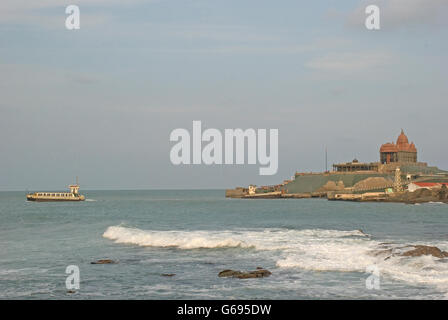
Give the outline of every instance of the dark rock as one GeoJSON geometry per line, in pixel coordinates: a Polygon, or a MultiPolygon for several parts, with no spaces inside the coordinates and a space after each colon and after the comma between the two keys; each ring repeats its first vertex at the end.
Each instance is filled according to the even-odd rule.
{"type": "Polygon", "coordinates": [[[239,279],[243,279],[256,278],[261,277],[254,273],[250,272],[243,272],[239,275],[235,277],[239,279]]]}
{"type": "Polygon", "coordinates": [[[257,270],[253,271],[244,272],[232,270],[227,269],[222,271],[217,275],[220,277],[230,277],[242,279],[256,278],[267,277],[273,274],[269,271],[260,267],[257,267],[257,270]]]}
{"type": "Polygon", "coordinates": [[[372,256],[385,256],[384,260],[387,260],[392,257],[396,256],[413,257],[417,257],[425,255],[431,255],[438,258],[448,258],[448,252],[440,250],[439,248],[433,246],[419,245],[406,245],[404,246],[394,247],[390,248],[386,248],[382,247],[382,249],[378,250],[371,251],[372,256]]]}
{"type": "Polygon", "coordinates": [[[177,274],[171,273],[165,273],[161,274],[161,276],[168,277],[172,277],[176,275],[177,274]]]}
{"type": "Polygon", "coordinates": [[[438,258],[448,258],[448,252],[440,250],[439,248],[433,246],[419,245],[388,246],[388,245],[384,243],[379,245],[380,249],[371,251],[371,255],[380,257],[384,257],[384,260],[388,260],[392,257],[398,256],[411,257],[418,257],[424,255],[431,255],[438,258]]]}
{"type": "Polygon", "coordinates": [[[116,261],[109,259],[102,259],[98,260],[91,262],[91,264],[113,264],[117,263],[116,261]]]}
{"type": "Polygon", "coordinates": [[[431,255],[438,258],[443,258],[448,257],[448,252],[440,250],[439,248],[431,246],[419,245],[415,245],[413,250],[410,250],[405,252],[400,255],[403,256],[408,256],[415,257],[425,255],[431,255]]]}
{"type": "Polygon", "coordinates": [[[227,269],[225,270],[224,270],[220,272],[219,272],[218,276],[221,277],[235,277],[241,274],[241,272],[240,271],[236,271],[227,269]]]}
{"type": "Polygon", "coordinates": [[[265,269],[259,269],[255,271],[249,271],[251,272],[244,273],[237,278],[243,279],[246,278],[256,278],[267,277],[271,275],[272,273],[269,271],[265,269]]]}

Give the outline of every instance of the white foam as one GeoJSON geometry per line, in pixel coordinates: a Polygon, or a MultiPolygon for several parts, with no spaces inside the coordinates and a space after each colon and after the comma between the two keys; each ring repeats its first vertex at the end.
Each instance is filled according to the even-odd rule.
{"type": "MultiPolygon", "coordinates": [[[[373,265],[377,266],[379,271],[382,276],[387,276],[397,280],[417,284],[428,284],[433,285],[442,291],[448,292],[448,260],[446,263],[440,259],[432,256],[409,257],[399,256],[399,253],[412,249],[412,247],[404,248],[398,244],[390,245],[383,248],[382,254],[377,254],[382,247],[378,241],[367,239],[342,238],[326,239],[308,239],[302,242],[297,243],[295,249],[287,250],[284,254],[284,258],[277,260],[277,266],[284,268],[297,268],[315,271],[366,272],[367,267],[373,265]],[[390,248],[392,252],[383,251],[390,248]]],[[[436,246],[445,251],[448,247],[446,242],[439,242],[437,243],[425,243],[428,245],[436,246]]]]}
{"type": "Polygon", "coordinates": [[[326,230],[315,229],[307,230],[271,229],[266,229],[262,231],[257,230],[213,231],[165,231],[143,230],[122,225],[108,227],[102,236],[108,239],[113,240],[117,243],[130,244],[141,246],[166,247],[177,247],[181,249],[209,248],[232,247],[254,248],[264,250],[286,250],[297,247],[303,239],[330,239],[336,237],[343,239],[346,237],[366,238],[368,236],[358,230],[348,231],[326,230]]]}
{"type": "Polygon", "coordinates": [[[103,235],[103,237],[113,240],[117,243],[130,244],[141,246],[164,247],[177,247],[181,249],[211,248],[232,247],[249,247],[249,245],[242,240],[232,236],[232,234],[224,232],[214,234],[208,231],[195,231],[191,232],[179,231],[146,231],[134,228],[130,228],[121,226],[112,226],[107,229],[103,235]]]}
{"type": "MultiPolygon", "coordinates": [[[[182,249],[237,247],[260,250],[277,251],[272,255],[276,261],[276,265],[280,268],[296,268],[313,271],[365,272],[367,266],[375,265],[379,268],[380,274],[402,281],[418,284],[431,284],[443,291],[448,292],[448,264],[433,256],[407,257],[395,255],[390,257],[390,253],[375,254],[380,249],[392,249],[394,253],[400,253],[400,245],[384,245],[359,230],[342,231],[338,230],[310,229],[303,230],[277,229],[252,230],[248,229],[238,230],[212,231],[164,231],[142,230],[121,225],[108,227],[102,236],[118,243],[142,246],[165,247],[175,247],[182,249]]],[[[443,250],[448,250],[448,241],[435,243],[420,243],[439,247],[443,250]]]]}

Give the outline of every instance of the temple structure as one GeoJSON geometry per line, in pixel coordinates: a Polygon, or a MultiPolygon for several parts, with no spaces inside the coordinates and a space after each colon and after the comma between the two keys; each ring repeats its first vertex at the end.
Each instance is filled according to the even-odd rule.
{"type": "Polygon", "coordinates": [[[392,143],[387,143],[382,145],[380,149],[380,162],[383,164],[387,164],[395,162],[416,163],[417,161],[417,150],[413,142],[409,143],[407,136],[404,133],[402,128],[401,133],[397,139],[396,144],[392,143]]]}
{"type": "Polygon", "coordinates": [[[351,162],[343,163],[333,164],[333,171],[338,172],[348,172],[371,171],[394,172],[397,166],[407,165],[416,166],[426,166],[426,163],[417,163],[417,150],[413,142],[410,143],[402,128],[400,136],[399,134],[396,143],[386,143],[380,146],[380,161],[378,162],[362,163],[355,159],[351,162]]]}

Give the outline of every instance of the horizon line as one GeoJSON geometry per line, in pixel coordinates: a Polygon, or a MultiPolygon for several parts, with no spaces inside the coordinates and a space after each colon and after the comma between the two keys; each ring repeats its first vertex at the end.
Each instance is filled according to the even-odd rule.
{"type": "MultiPolygon", "coordinates": [[[[188,190],[195,191],[201,191],[214,190],[219,191],[228,189],[226,188],[228,187],[218,188],[215,187],[211,188],[207,188],[203,187],[205,188],[140,188],[108,189],[95,188],[89,189],[83,189],[81,190],[88,191],[184,191],[188,190]]],[[[20,189],[4,189],[0,188],[0,192],[32,192],[32,190],[20,189]]],[[[45,190],[41,191],[35,191],[38,192],[64,192],[62,191],[50,191],[45,190]]]]}

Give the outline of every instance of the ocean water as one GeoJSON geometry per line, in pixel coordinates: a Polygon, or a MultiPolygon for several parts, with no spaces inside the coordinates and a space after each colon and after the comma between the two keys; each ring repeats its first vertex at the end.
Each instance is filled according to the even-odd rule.
{"type": "Polygon", "coordinates": [[[383,247],[398,253],[402,245],[413,244],[433,245],[448,251],[448,205],[434,203],[415,205],[379,203],[332,202],[323,199],[251,200],[226,199],[222,190],[201,191],[83,191],[88,200],[80,203],[44,203],[26,202],[24,192],[0,192],[0,299],[446,299],[448,295],[448,259],[439,259],[431,256],[407,257],[376,254],[383,247]],[[219,278],[218,273],[225,269],[252,270],[262,266],[272,272],[271,277],[252,279],[219,278]],[[65,271],[68,265],[77,265],[80,271],[80,288],[73,293],[67,292],[65,271]],[[379,273],[379,287],[371,289],[366,288],[366,281],[371,275],[372,265],[379,273]],[[99,259],[114,259],[119,263],[106,265],[95,265],[90,262],[99,259]],[[173,273],[174,277],[164,277],[163,273],[173,273]]]}

